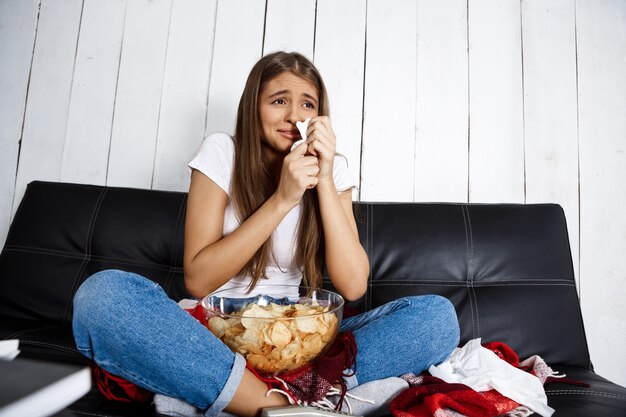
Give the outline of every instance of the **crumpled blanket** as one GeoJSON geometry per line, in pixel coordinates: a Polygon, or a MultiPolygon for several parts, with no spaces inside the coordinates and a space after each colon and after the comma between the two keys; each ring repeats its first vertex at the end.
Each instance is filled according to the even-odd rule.
{"type": "MultiPolygon", "coordinates": [[[[394,397],[409,387],[408,382],[398,377],[391,377],[384,379],[371,381],[357,386],[348,390],[346,397],[344,410],[353,415],[369,417],[380,417],[388,415],[389,404],[394,397]]],[[[204,415],[202,411],[180,400],[158,394],[154,398],[155,410],[160,414],[176,417],[201,417],[204,415]]],[[[233,415],[223,411],[217,417],[233,417],[233,415]]],[[[339,394],[331,397],[330,400],[334,405],[339,399],[339,394]]]]}
{"type": "Polygon", "coordinates": [[[397,396],[390,404],[391,413],[396,417],[420,417],[425,416],[448,417],[493,417],[497,416],[524,417],[536,412],[546,417],[551,416],[554,410],[548,406],[543,385],[556,381],[581,385],[585,384],[558,376],[537,354],[522,362],[511,348],[502,342],[493,342],[480,346],[480,339],[475,339],[456,351],[443,363],[428,370],[432,375],[422,374],[418,375],[408,374],[402,376],[411,386],[397,396]]]}
{"type": "Polygon", "coordinates": [[[315,361],[295,370],[285,371],[275,375],[263,375],[248,366],[249,370],[253,372],[256,376],[267,384],[270,391],[277,391],[287,396],[289,403],[303,405],[317,405],[323,407],[341,409],[347,388],[343,377],[353,375],[353,369],[356,365],[356,341],[351,331],[338,333],[328,350],[315,361]],[[327,395],[340,394],[340,399],[335,407],[326,401],[327,395]],[[341,388],[336,388],[337,384],[341,388]]]}

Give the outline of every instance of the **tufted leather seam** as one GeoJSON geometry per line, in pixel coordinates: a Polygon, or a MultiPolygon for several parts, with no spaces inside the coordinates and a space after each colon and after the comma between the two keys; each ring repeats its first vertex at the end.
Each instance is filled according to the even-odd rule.
{"type": "Polygon", "coordinates": [[[182,220],[183,214],[182,216],[184,204],[185,206],[186,197],[183,196],[179,208],[179,210],[174,230],[174,232],[171,244],[171,248],[169,268],[168,274],[166,279],[165,288],[166,292],[170,291],[176,268],[175,264],[176,260],[176,251],[175,251],[178,234],[179,226],[182,220]]]}
{"type": "Polygon", "coordinates": [[[471,237],[469,228],[468,219],[466,213],[465,206],[461,204],[461,209],[463,217],[466,241],[466,263],[467,273],[465,283],[467,290],[468,295],[472,321],[472,330],[473,338],[478,337],[476,333],[476,324],[475,315],[473,299],[473,293],[471,287],[473,281],[471,275],[471,237]]]}
{"type": "Polygon", "coordinates": [[[42,346],[65,352],[74,353],[82,356],[82,354],[76,349],[69,348],[64,346],[57,345],[43,342],[31,341],[26,340],[24,341],[20,341],[20,343],[38,346],[42,346]]]}
{"type": "MultiPolygon", "coordinates": [[[[156,268],[164,270],[170,270],[171,266],[160,264],[150,263],[134,262],[128,259],[112,257],[95,256],[91,255],[90,260],[95,261],[106,261],[124,264],[128,265],[143,266],[151,268],[156,268]]],[[[30,247],[31,250],[10,248],[5,248],[4,251],[35,253],[44,254],[76,259],[83,259],[85,255],[83,254],[78,254],[74,255],[69,253],[63,253],[59,251],[50,250],[42,248],[38,248],[30,247]]],[[[182,272],[184,268],[180,267],[175,267],[175,272],[182,272]]]]}
{"type": "Polygon", "coordinates": [[[555,203],[470,203],[472,204],[457,202],[459,203],[451,202],[391,202],[369,201],[359,201],[359,204],[367,205],[390,206],[416,205],[421,206],[448,206],[452,207],[459,206],[478,206],[507,207],[529,206],[534,207],[552,207],[556,205],[555,203]]]}
{"type": "Polygon", "coordinates": [[[471,271],[470,276],[471,282],[470,291],[471,293],[470,302],[473,302],[475,306],[477,333],[475,337],[480,337],[480,317],[479,313],[478,302],[475,290],[474,271],[473,265],[474,257],[473,231],[471,222],[471,218],[469,210],[469,206],[466,205],[464,206],[467,217],[468,226],[470,241],[470,251],[471,261],[470,265],[471,271]]]}
{"type": "Polygon", "coordinates": [[[107,417],[111,415],[109,414],[104,414],[98,413],[88,412],[81,410],[76,410],[71,407],[68,409],[74,414],[80,414],[84,415],[102,417],[107,417]]]}
{"type": "Polygon", "coordinates": [[[112,415],[110,414],[105,414],[97,413],[81,410],[77,410],[73,409],[70,405],[69,410],[74,414],[79,414],[91,416],[104,417],[109,417],[112,415]]]}
{"type": "Polygon", "coordinates": [[[95,227],[95,223],[103,200],[108,190],[105,186],[101,191],[95,204],[90,221],[85,249],[86,247],[86,254],[77,272],[74,277],[74,281],[67,301],[63,321],[69,321],[70,312],[72,311],[73,301],[73,297],[77,290],[80,277],[91,259],[92,246],[93,232],[95,227]]]}
{"type": "MultiPolygon", "coordinates": [[[[567,280],[548,280],[534,279],[532,280],[504,280],[493,282],[474,282],[474,287],[491,286],[495,286],[503,284],[512,285],[529,285],[534,284],[555,285],[559,285],[575,287],[575,284],[567,280]]],[[[465,286],[466,282],[465,281],[451,280],[424,279],[414,278],[410,279],[398,278],[388,278],[383,281],[376,281],[379,282],[388,282],[392,281],[397,282],[407,282],[440,283],[440,282],[457,284],[465,286]]]]}
{"type": "Polygon", "coordinates": [[[470,307],[472,324],[472,333],[475,338],[474,331],[474,315],[473,306],[471,302],[471,295],[469,289],[469,237],[467,227],[467,222],[464,209],[461,204],[461,209],[463,218],[465,235],[466,243],[466,279],[464,285],[467,289],[468,296],[470,299],[470,304],[469,302],[470,307]]]}
{"type": "MultiPolygon", "coordinates": [[[[367,230],[366,234],[367,238],[368,254],[370,260],[374,259],[372,254],[373,248],[373,206],[367,206],[367,230]]],[[[366,305],[365,307],[366,311],[370,310],[372,305],[373,279],[373,269],[370,264],[370,269],[368,289],[368,295],[366,298],[366,305]]]]}
{"type": "MultiPolygon", "coordinates": [[[[406,281],[386,282],[379,282],[373,283],[373,286],[391,286],[400,285],[409,286],[413,285],[428,286],[441,286],[456,287],[460,287],[467,286],[462,283],[448,283],[426,282],[413,281],[405,280],[406,281]]],[[[487,287],[510,286],[562,286],[573,287],[569,284],[548,284],[534,283],[532,284],[496,284],[484,286],[479,286],[475,288],[487,287]]]]}
{"type": "Polygon", "coordinates": [[[6,251],[36,253],[66,257],[80,259],[84,259],[84,253],[79,253],[57,250],[45,248],[41,248],[33,246],[19,245],[6,245],[4,249],[6,251]]]}
{"type": "Polygon", "coordinates": [[[569,395],[573,394],[588,395],[601,396],[615,398],[626,398],[626,395],[617,394],[611,393],[607,393],[599,391],[572,390],[556,390],[554,391],[546,391],[546,395],[569,395]]]}
{"type": "Polygon", "coordinates": [[[575,289],[575,284],[569,283],[556,283],[552,282],[544,283],[508,283],[504,282],[506,283],[480,284],[475,286],[475,288],[489,287],[508,286],[559,286],[574,287],[575,289]]]}
{"type": "Polygon", "coordinates": [[[7,336],[4,340],[12,339],[25,334],[49,329],[54,328],[59,326],[55,325],[48,325],[50,326],[45,326],[32,329],[18,331],[11,334],[7,336]]]}

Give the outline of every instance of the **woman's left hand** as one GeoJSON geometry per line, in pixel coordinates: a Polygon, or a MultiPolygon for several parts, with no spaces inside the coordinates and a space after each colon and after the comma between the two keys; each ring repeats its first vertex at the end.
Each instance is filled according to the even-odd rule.
{"type": "Polygon", "coordinates": [[[318,186],[327,183],[333,183],[333,169],[336,145],[336,138],[328,116],[317,116],[310,120],[307,131],[307,135],[308,153],[317,157],[319,161],[318,186]]]}

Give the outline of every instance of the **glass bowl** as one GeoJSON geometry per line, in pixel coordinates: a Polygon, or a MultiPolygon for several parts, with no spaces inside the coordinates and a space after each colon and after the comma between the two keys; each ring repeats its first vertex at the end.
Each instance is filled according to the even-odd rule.
{"type": "Polygon", "coordinates": [[[339,329],[343,315],[344,301],[340,295],[328,290],[294,286],[266,286],[258,285],[254,290],[258,295],[254,296],[233,294],[244,294],[246,287],[217,291],[202,299],[201,304],[205,312],[206,324],[210,331],[221,340],[233,351],[242,354],[253,369],[266,374],[274,374],[301,367],[315,360],[331,345],[339,329]]]}

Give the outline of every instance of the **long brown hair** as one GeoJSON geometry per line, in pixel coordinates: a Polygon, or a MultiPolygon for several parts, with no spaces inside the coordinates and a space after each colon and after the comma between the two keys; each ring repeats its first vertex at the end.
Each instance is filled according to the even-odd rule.
{"type": "MultiPolygon", "coordinates": [[[[262,131],[258,110],[258,97],[266,83],[282,73],[289,72],[309,81],[316,89],[318,94],[318,115],[323,116],[329,113],[327,94],[323,81],[318,71],[308,59],[298,53],[277,52],[265,56],[256,63],[249,74],[238,108],[235,135],[235,159],[232,186],[232,197],[239,220],[243,222],[255,212],[276,190],[277,180],[271,176],[271,169],[267,161],[263,156],[262,131]]],[[[321,286],[324,261],[324,238],[317,194],[314,189],[304,192],[297,234],[295,257],[296,264],[303,267],[304,284],[314,289],[321,286]]],[[[251,291],[264,276],[272,253],[272,240],[271,235],[239,273],[253,277],[247,291],[251,291]]]]}

